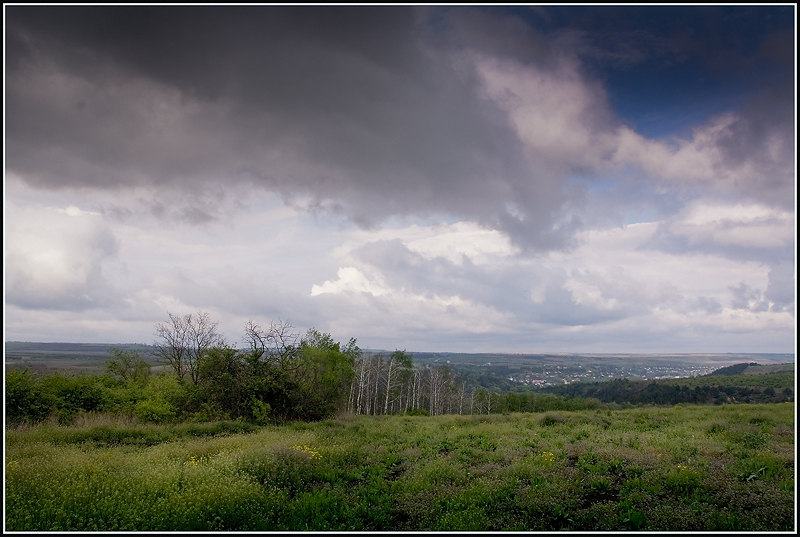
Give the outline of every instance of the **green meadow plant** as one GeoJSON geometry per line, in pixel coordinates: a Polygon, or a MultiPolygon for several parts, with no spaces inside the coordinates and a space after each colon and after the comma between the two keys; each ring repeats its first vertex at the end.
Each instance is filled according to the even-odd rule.
{"type": "Polygon", "coordinates": [[[503,531],[793,531],[794,525],[794,404],[670,407],[498,414],[475,416],[355,416],[280,425],[262,425],[241,421],[157,423],[87,417],[68,427],[55,421],[6,429],[5,491],[6,529],[12,531],[503,531]]]}

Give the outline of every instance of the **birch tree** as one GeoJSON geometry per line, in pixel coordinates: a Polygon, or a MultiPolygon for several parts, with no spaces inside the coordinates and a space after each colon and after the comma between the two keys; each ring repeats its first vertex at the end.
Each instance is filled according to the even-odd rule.
{"type": "Polygon", "coordinates": [[[383,413],[388,415],[389,409],[390,397],[393,397],[398,387],[402,388],[402,384],[397,380],[402,380],[402,372],[409,370],[412,366],[411,357],[404,352],[397,350],[390,355],[387,367],[385,389],[384,409],[383,413]]]}
{"type": "Polygon", "coordinates": [[[462,384],[460,391],[459,406],[459,415],[461,415],[462,414],[464,398],[466,389],[466,381],[463,381],[462,384]]]}

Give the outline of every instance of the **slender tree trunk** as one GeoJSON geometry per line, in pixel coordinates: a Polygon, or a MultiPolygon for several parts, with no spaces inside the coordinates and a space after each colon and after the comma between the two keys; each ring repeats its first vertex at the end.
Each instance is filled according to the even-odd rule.
{"type": "Polygon", "coordinates": [[[429,412],[432,416],[436,415],[437,391],[437,375],[435,369],[431,369],[429,372],[429,391],[430,395],[429,404],[429,412]]]}
{"type": "Polygon", "coordinates": [[[371,413],[371,385],[370,385],[372,374],[371,363],[370,365],[369,361],[365,364],[366,370],[366,375],[364,388],[363,392],[364,404],[364,409],[363,413],[367,415],[371,413]]]}
{"type": "Polygon", "coordinates": [[[360,361],[358,389],[357,406],[357,415],[363,414],[364,394],[368,381],[367,360],[366,356],[362,356],[360,361]]]}
{"type": "Polygon", "coordinates": [[[408,377],[406,385],[406,394],[404,412],[408,412],[409,408],[409,404],[413,396],[411,390],[411,386],[409,386],[409,381],[413,383],[413,374],[408,377]]]}
{"type": "Polygon", "coordinates": [[[389,402],[391,391],[391,384],[393,369],[394,362],[394,358],[391,356],[388,365],[387,375],[386,382],[386,392],[384,404],[384,414],[388,414],[389,406],[389,402]]]}
{"type": "Polygon", "coordinates": [[[351,382],[350,391],[346,407],[346,411],[349,413],[353,413],[354,409],[353,408],[356,388],[357,382],[357,378],[354,377],[351,382]]]}
{"type": "Polygon", "coordinates": [[[375,360],[376,364],[375,377],[375,386],[372,405],[373,415],[378,415],[378,399],[380,384],[380,372],[382,368],[382,355],[377,355],[375,360]]]}

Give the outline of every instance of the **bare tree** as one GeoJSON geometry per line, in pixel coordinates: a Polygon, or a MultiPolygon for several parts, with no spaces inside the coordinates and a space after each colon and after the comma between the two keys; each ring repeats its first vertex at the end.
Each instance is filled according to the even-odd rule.
{"type": "Polygon", "coordinates": [[[477,414],[482,414],[485,408],[486,396],[486,389],[481,387],[474,392],[475,405],[476,407],[475,409],[477,414]]]}
{"type": "Polygon", "coordinates": [[[207,312],[198,312],[194,314],[187,314],[181,317],[168,312],[169,322],[157,323],[155,335],[161,340],[154,344],[156,349],[155,354],[171,367],[181,379],[185,379],[187,375],[195,385],[198,381],[198,361],[212,346],[222,343],[223,338],[217,331],[217,323],[212,322],[207,312]]]}
{"type": "Polygon", "coordinates": [[[403,351],[397,350],[390,355],[387,367],[385,389],[384,414],[389,414],[389,404],[395,402],[398,397],[402,396],[402,376],[403,372],[410,370],[413,364],[410,356],[403,351]],[[396,393],[399,388],[401,393],[396,393]],[[393,395],[395,397],[390,399],[393,395]]]}
{"type": "Polygon", "coordinates": [[[375,366],[375,370],[374,395],[371,404],[372,412],[373,416],[378,414],[379,400],[379,392],[381,384],[380,379],[384,361],[383,354],[377,354],[374,358],[375,366]]]}
{"type": "Polygon", "coordinates": [[[433,416],[442,413],[440,408],[441,404],[442,392],[444,384],[444,371],[442,367],[428,368],[428,384],[430,397],[429,404],[429,413],[433,416]]]}
{"type": "Polygon", "coordinates": [[[462,413],[463,407],[463,403],[466,390],[466,381],[463,381],[462,386],[459,393],[460,393],[459,406],[459,415],[463,414],[462,413]]]}
{"type": "Polygon", "coordinates": [[[378,401],[381,385],[381,370],[383,363],[383,358],[380,354],[375,355],[371,354],[363,353],[359,350],[357,357],[355,357],[353,366],[355,373],[355,377],[352,385],[350,398],[356,414],[378,414],[380,407],[378,401]]]}
{"type": "Polygon", "coordinates": [[[414,370],[413,381],[413,391],[412,402],[413,400],[412,410],[422,408],[423,388],[425,369],[418,368],[414,370]]]}
{"type": "Polygon", "coordinates": [[[358,371],[357,376],[358,383],[357,384],[358,393],[356,399],[356,414],[369,414],[370,410],[370,384],[372,376],[371,361],[372,363],[372,355],[364,354],[359,357],[357,364],[358,371]]]}
{"type": "Polygon", "coordinates": [[[299,348],[299,334],[290,323],[279,320],[277,323],[271,322],[268,329],[263,328],[251,320],[246,323],[244,339],[250,348],[251,355],[254,360],[263,360],[284,370],[293,369],[299,366],[297,359],[299,348]]]}

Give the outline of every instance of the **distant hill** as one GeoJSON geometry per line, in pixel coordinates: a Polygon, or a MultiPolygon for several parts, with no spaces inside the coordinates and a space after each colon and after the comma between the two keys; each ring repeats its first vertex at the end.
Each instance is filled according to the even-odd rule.
{"type": "Polygon", "coordinates": [[[709,374],[709,376],[724,375],[733,375],[742,374],[745,370],[751,366],[758,366],[759,364],[755,362],[749,363],[741,363],[723,367],[716,370],[709,374]]]}
{"type": "Polygon", "coordinates": [[[795,367],[794,363],[784,363],[786,364],[762,365],[750,366],[743,371],[743,374],[748,375],[756,375],[772,373],[795,373],[795,367]]]}
{"type": "Polygon", "coordinates": [[[790,363],[766,365],[762,365],[754,362],[748,363],[741,363],[723,367],[714,371],[706,376],[727,375],[736,375],[740,374],[755,375],[773,373],[794,373],[795,369],[794,364],[790,363]]]}

